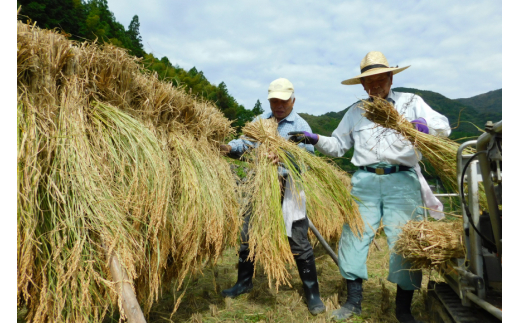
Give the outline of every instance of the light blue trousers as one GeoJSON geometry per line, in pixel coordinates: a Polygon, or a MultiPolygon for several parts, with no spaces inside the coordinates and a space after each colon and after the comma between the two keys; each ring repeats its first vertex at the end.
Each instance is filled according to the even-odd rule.
{"type": "MultiPolygon", "coordinates": [[[[380,224],[381,218],[390,250],[392,249],[404,224],[411,219],[419,219],[423,213],[420,189],[420,183],[416,174],[413,170],[394,173],[386,175],[379,175],[362,170],[358,170],[352,177],[352,194],[360,199],[358,203],[361,216],[365,223],[365,231],[360,240],[352,232],[347,224],[344,224],[339,247],[339,264],[341,276],[352,281],[357,278],[368,279],[366,263],[369,247],[380,224]]],[[[421,270],[410,270],[411,264],[391,251],[390,256],[388,281],[399,285],[404,290],[420,289],[422,276],[421,270]]]]}

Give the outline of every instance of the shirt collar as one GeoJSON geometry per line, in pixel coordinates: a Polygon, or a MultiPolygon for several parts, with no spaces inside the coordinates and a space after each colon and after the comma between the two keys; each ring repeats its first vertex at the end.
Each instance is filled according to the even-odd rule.
{"type": "MultiPolygon", "coordinates": [[[[290,122],[294,122],[296,119],[296,113],[293,107],[293,109],[289,115],[280,121],[281,122],[286,121],[290,122]]],[[[270,118],[273,117],[272,111],[269,111],[266,116],[266,118],[270,118]]]]}
{"type": "Polygon", "coordinates": [[[386,98],[387,101],[392,102],[393,100],[394,105],[395,104],[396,98],[394,93],[391,89],[389,92],[389,93],[386,98]],[[391,99],[392,101],[388,100],[391,99]]]}

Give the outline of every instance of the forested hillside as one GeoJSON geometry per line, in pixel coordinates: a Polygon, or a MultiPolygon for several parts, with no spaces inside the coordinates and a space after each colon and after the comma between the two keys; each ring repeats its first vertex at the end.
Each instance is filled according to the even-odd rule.
{"type": "Polygon", "coordinates": [[[502,89],[497,89],[499,90],[495,90],[469,98],[454,99],[455,101],[474,108],[480,113],[483,119],[488,120],[495,122],[502,119],[502,89]]]}
{"type": "Polygon", "coordinates": [[[214,102],[227,118],[235,121],[231,124],[239,129],[248,121],[252,120],[254,116],[263,113],[259,99],[249,110],[239,104],[229,92],[224,81],[217,85],[212,84],[207,80],[202,71],[198,71],[195,66],[187,71],[177,65],[173,65],[167,57],[158,58],[151,54],[144,51],[139,30],[140,25],[138,16],[135,14],[127,29],[116,20],[113,13],[109,10],[107,0],[35,0],[17,0],[17,5],[22,7],[18,19],[26,22],[31,21],[41,28],[52,29],[56,28],[71,39],[81,41],[89,40],[104,43],[110,43],[119,47],[128,49],[129,53],[138,57],[142,58],[142,62],[147,69],[157,72],[159,78],[170,81],[177,86],[185,86],[186,91],[210,101],[214,102]]]}

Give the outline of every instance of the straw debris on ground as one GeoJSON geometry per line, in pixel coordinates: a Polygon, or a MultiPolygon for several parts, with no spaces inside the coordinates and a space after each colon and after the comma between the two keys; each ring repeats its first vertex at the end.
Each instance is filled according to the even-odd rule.
{"type": "MultiPolygon", "coordinates": [[[[215,282],[222,286],[232,286],[237,280],[236,263],[236,254],[233,248],[228,249],[215,268],[206,267],[198,280],[191,283],[185,297],[195,300],[188,306],[183,304],[172,318],[168,318],[172,307],[172,300],[165,297],[152,307],[149,322],[166,323],[189,321],[194,313],[201,313],[203,322],[298,322],[330,322],[330,312],[340,307],[347,298],[347,290],[345,280],[340,274],[337,266],[320,244],[314,250],[321,297],[328,311],[314,316],[309,313],[306,303],[302,283],[296,267],[288,269],[291,275],[290,283],[292,287],[286,285],[280,286],[279,291],[268,288],[268,279],[260,264],[253,282],[253,290],[249,293],[233,298],[224,298],[213,287],[215,282]],[[218,271],[218,278],[214,276],[214,271],[218,271]],[[215,316],[215,306],[218,310],[215,316]]],[[[367,261],[368,278],[363,284],[363,315],[350,318],[347,322],[365,322],[398,323],[395,314],[395,303],[396,285],[387,281],[390,253],[384,233],[375,237],[381,247],[380,251],[372,244],[370,255],[367,261]]],[[[426,291],[429,278],[435,280],[440,280],[438,273],[423,270],[423,280],[420,292],[415,292],[412,304],[412,312],[415,318],[423,322],[429,322],[428,312],[425,306],[422,292],[426,291]]]]}
{"type": "Polygon", "coordinates": [[[434,222],[424,221],[410,221],[402,227],[402,231],[394,247],[396,253],[401,255],[412,263],[412,269],[434,269],[438,271],[442,271],[447,269],[446,264],[451,258],[465,258],[465,251],[463,243],[463,228],[462,221],[459,220],[454,222],[446,222],[438,221],[434,222]]]}
{"type": "Polygon", "coordinates": [[[57,33],[18,22],[17,39],[18,154],[17,275],[18,284],[17,305],[27,309],[26,320],[33,322],[100,322],[107,314],[118,308],[124,318],[124,313],[116,286],[109,269],[109,255],[115,255],[129,278],[144,312],[148,313],[165,288],[181,288],[184,279],[201,271],[203,264],[216,262],[226,248],[236,245],[240,224],[234,176],[225,160],[219,156],[218,145],[233,132],[229,121],[213,104],[199,100],[143,69],[137,59],[122,49],[108,44],[74,42],[57,33]]]}

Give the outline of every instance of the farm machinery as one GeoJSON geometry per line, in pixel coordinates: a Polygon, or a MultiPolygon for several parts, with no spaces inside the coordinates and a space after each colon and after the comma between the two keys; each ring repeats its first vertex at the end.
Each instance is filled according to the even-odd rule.
{"type": "Polygon", "coordinates": [[[464,231],[463,240],[466,250],[466,258],[451,259],[448,265],[448,269],[442,275],[445,282],[441,283],[430,281],[428,285],[427,302],[430,313],[431,322],[450,322],[454,323],[475,322],[500,322],[502,318],[502,168],[502,121],[494,123],[488,120],[485,127],[485,132],[476,140],[467,141],[460,146],[457,156],[457,171],[459,194],[464,223],[464,231]],[[475,147],[476,154],[465,154],[464,150],[469,147],[475,147]],[[482,190],[483,185],[485,196],[481,194],[482,190]],[[480,207],[485,204],[485,208],[480,207]]]}

